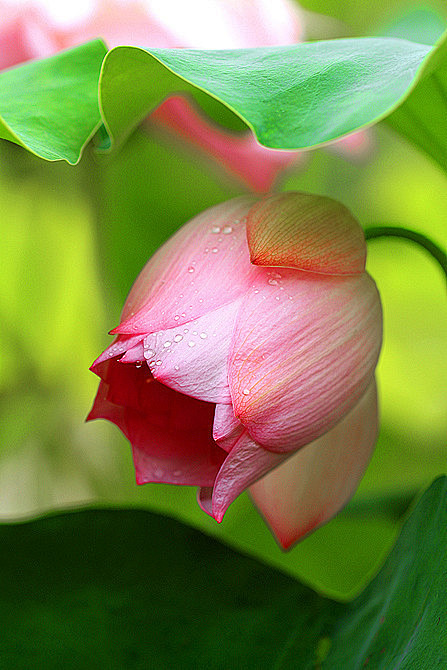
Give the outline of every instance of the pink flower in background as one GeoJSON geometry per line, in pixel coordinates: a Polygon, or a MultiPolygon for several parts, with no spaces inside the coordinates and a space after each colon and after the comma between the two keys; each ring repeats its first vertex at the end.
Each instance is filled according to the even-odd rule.
{"type": "Polygon", "coordinates": [[[374,372],[381,345],[381,307],[375,284],[365,272],[366,247],[360,226],[343,206],[327,198],[299,193],[285,193],[261,199],[246,196],[212,207],[185,225],[151,258],[136,281],[125,304],[120,325],[113,331],[118,339],[93,363],[92,370],[102,378],[89,419],[104,418],[114,422],[131,442],[138,483],[157,482],[200,486],[199,504],[219,522],[232,501],[249,486],[252,497],[284,549],[329,519],[350,499],[370,458],[377,432],[377,407],[374,372]]]}
{"type": "MultiPolygon", "coordinates": [[[[110,48],[122,44],[158,48],[187,47],[206,49],[239,48],[293,44],[304,38],[304,17],[296,3],[290,0],[191,0],[187,3],[181,0],[101,0],[80,2],[76,19],[76,5],[65,6],[48,0],[35,1],[32,6],[27,5],[20,11],[0,4],[0,10],[4,7],[0,23],[0,44],[3,48],[0,58],[0,68],[4,68],[32,58],[42,57],[93,38],[102,37],[110,48]]],[[[281,173],[289,166],[305,161],[305,152],[271,150],[260,145],[251,132],[233,133],[208,121],[185,97],[175,97],[164,101],[150,116],[151,121],[173,133],[214,159],[252,191],[261,193],[269,191],[281,173]]],[[[357,133],[334,143],[340,153],[356,158],[364,156],[369,151],[369,138],[363,133],[357,133]]]]}

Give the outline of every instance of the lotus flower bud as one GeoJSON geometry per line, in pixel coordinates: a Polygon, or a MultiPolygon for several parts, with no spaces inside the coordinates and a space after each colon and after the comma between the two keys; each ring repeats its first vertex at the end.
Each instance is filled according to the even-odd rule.
{"type": "Polygon", "coordinates": [[[346,208],[331,199],[302,193],[287,192],[259,200],[245,195],[207,210],[183,226],[146,264],[128,296],[113,344],[93,363],[92,370],[102,379],[89,419],[104,418],[114,422],[131,441],[137,481],[198,485],[201,508],[220,522],[232,501],[247,488],[284,549],[331,518],[352,496],[368,463],[377,435],[377,405],[374,373],[381,345],[382,318],[377,286],[365,271],[366,247],[362,229],[346,208]]]}

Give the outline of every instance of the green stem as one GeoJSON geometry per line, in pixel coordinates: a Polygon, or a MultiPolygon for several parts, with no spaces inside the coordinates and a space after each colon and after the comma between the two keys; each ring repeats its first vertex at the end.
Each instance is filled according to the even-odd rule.
{"type": "Polygon", "coordinates": [[[390,226],[375,226],[365,230],[365,236],[366,240],[375,239],[381,237],[398,237],[407,239],[421,246],[437,261],[444,273],[447,281],[447,254],[431,240],[422,234],[405,228],[390,226]]]}

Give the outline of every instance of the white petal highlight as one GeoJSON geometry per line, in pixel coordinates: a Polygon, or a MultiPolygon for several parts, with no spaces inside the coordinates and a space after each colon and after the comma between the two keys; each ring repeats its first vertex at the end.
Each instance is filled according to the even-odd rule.
{"type": "Polygon", "coordinates": [[[231,403],[231,398],[228,384],[227,363],[236,316],[239,309],[240,301],[235,301],[179,327],[150,334],[144,338],[144,357],[154,377],[167,386],[182,393],[206,402],[231,403]]]}

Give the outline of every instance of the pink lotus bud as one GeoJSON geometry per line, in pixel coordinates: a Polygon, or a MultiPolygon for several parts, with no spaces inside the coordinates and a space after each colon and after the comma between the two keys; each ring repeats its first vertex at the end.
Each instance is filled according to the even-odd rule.
{"type": "Polygon", "coordinates": [[[132,444],[137,483],[160,482],[200,486],[199,504],[219,522],[232,501],[249,486],[254,500],[285,549],[330,518],[350,499],[369,460],[377,434],[377,407],[374,372],[380,350],[382,322],[380,300],[374,283],[364,269],[366,250],[362,229],[345,207],[325,197],[290,192],[264,198],[240,197],[209,209],[183,226],[147,263],[128,296],[114,343],[96,360],[91,369],[102,379],[89,419],[104,418],[116,423],[132,444]]]}

